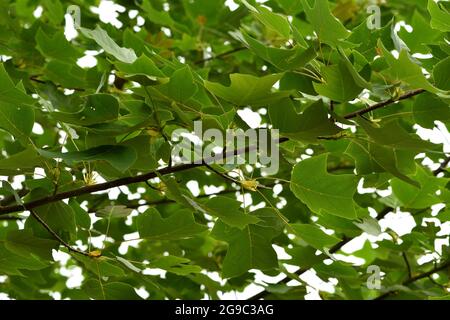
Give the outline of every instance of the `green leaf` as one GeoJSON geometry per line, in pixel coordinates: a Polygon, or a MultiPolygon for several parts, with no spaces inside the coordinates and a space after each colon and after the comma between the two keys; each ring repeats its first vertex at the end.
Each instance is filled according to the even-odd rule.
{"type": "Polygon", "coordinates": [[[286,49],[270,47],[251,37],[241,29],[241,32],[247,46],[257,55],[264,60],[269,62],[282,71],[304,67],[309,62],[316,57],[316,52],[314,46],[306,49],[298,45],[291,49],[286,49]]]}
{"type": "Polygon", "coordinates": [[[77,256],[77,259],[91,272],[98,276],[103,277],[125,277],[125,273],[123,269],[105,259],[105,257],[94,258],[82,256],[77,256]]]}
{"type": "Polygon", "coordinates": [[[29,148],[14,154],[4,159],[0,159],[0,170],[5,170],[9,169],[20,172],[19,170],[23,170],[34,169],[34,168],[42,165],[43,160],[37,151],[33,147],[29,147],[29,148]]]}
{"type": "Polygon", "coordinates": [[[292,229],[295,231],[295,235],[299,236],[302,239],[317,250],[324,250],[324,248],[330,249],[342,240],[334,236],[329,235],[316,226],[309,224],[291,224],[292,229]]]}
{"type": "Polygon", "coordinates": [[[292,173],[290,187],[295,196],[303,202],[314,212],[320,214],[330,214],[349,219],[353,219],[357,217],[356,209],[359,206],[352,200],[357,188],[358,178],[353,175],[345,174],[339,175],[329,174],[327,171],[327,164],[328,154],[322,155],[303,160],[294,166],[292,173]]]}
{"type": "Polygon", "coordinates": [[[450,15],[445,8],[440,9],[439,3],[437,3],[433,0],[428,0],[428,3],[427,8],[431,16],[431,23],[430,23],[432,28],[439,30],[443,32],[450,32],[450,15]]]}
{"type": "Polygon", "coordinates": [[[438,120],[445,122],[450,120],[450,107],[448,103],[446,103],[435,95],[429,93],[425,93],[416,98],[413,107],[413,112],[414,118],[419,125],[425,128],[433,129],[435,125],[434,122],[438,120]]]}
{"type": "Polygon", "coordinates": [[[155,208],[150,208],[138,216],[137,221],[137,225],[140,238],[143,238],[151,240],[175,240],[189,238],[208,229],[194,221],[194,218],[191,212],[187,210],[181,210],[174,213],[166,218],[162,218],[159,212],[155,208]]]}
{"type": "Polygon", "coordinates": [[[395,178],[391,181],[392,191],[396,198],[401,202],[402,206],[406,208],[419,209],[426,208],[441,202],[439,198],[435,193],[442,188],[444,188],[448,181],[448,179],[440,178],[435,177],[421,167],[417,165],[417,171],[413,178],[420,183],[420,188],[413,187],[400,180],[395,178]]]}
{"type": "Polygon", "coordinates": [[[23,206],[23,201],[20,197],[18,193],[12,186],[8,181],[0,181],[1,188],[12,195],[13,195],[16,204],[23,206]]]}
{"type": "Polygon", "coordinates": [[[27,229],[23,230],[16,230],[8,232],[5,243],[5,247],[12,252],[21,256],[27,257],[31,254],[35,255],[43,259],[49,260],[53,260],[52,253],[52,249],[56,249],[59,245],[57,241],[46,239],[42,239],[34,236],[31,230],[27,229]]]}
{"type": "Polygon", "coordinates": [[[61,24],[64,18],[64,14],[65,14],[63,7],[63,6],[60,1],[61,0],[42,0],[43,3],[46,11],[48,11],[46,13],[50,20],[53,24],[57,25],[61,24]]]}
{"type": "MultiPolygon", "coordinates": [[[[11,104],[16,110],[25,104],[26,105],[31,105],[35,102],[33,98],[25,93],[20,87],[20,85],[15,85],[9,76],[4,67],[3,63],[0,63],[0,110],[5,109],[4,105],[8,105],[11,104]]],[[[8,113],[8,111],[3,111],[3,113],[8,113]]]]}
{"type": "MultiPolygon", "coordinates": [[[[76,234],[76,226],[74,213],[71,207],[63,202],[59,201],[44,205],[33,209],[36,214],[54,231],[65,240],[72,239],[76,234]]],[[[34,218],[31,217],[26,220],[26,227],[29,226],[33,229],[33,233],[38,237],[53,239],[55,238],[34,218]]]]}
{"type": "Polygon", "coordinates": [[[96,216],[102,218],[125,218],[131,214],[133,210],[123,205],[115,205],[111,206],[108,206],[99,210],[95,213],[96,216]]]}
{"type": "Polygon", "coordinates": [[[72,198],[69,200],[69,204],[74,212],[75,215],[76,225],[83,228],[88,229],[91,227],[91,219],[88,213],[79,205],[77,201],[72,198]]]}
{"type": "Polygon", "coordinates": [[[88,126],[96,124],[102,123],[118,119],[119,113],[119,104],[116,98],[108,94],[94,94],[86,96],[86,101],[82,109],[75,113],[53,112],[52,116],[56,119],[64,122],[81,126],[88,126]]]}
{"type": "Polygon", "coordinates": [[[429,53],[430,49],[425,45],[433,42],[440,37],[440,34],[431,28],[429,23],[418,11],[414,11],[411,21],[409,24],[413,29],[413,32],[407,32],[406,28],[402,28],[398,33],[400,37],[407,45],[409,49],[413,52],[425,53],[429,53]]]}
{"type": "Polygon", "coordinates": [[[282,38],[288,39],[290,34],[290,27],[288,19],[284,16],[280,14],[272,12],[265,7],[259,6],[256,8],[250,5],[244,0],[242,0],[243,4],[247,6],[252,12],[256,19],[258,20],[269,29],[274,32],[278,33],[282,38]]]}
{"type": "Polygon", "coordinates": [[[190,68],[186,65],[185,67],[178,69],[174,72],[170,78],[170,81],[166,84],[160,85],[155,88],[166,96],[176,101],[180,102],[184,102],[194,96],[197,91],[197,85],[195,84],[193,75],[190,68]]]}
{"type": "Polygon", "coordinates": [[[87,37],[93,40],[109,54],[113,56],[118,60],[125,63],[133,63],[137,58],[136,54],[135,54],[134,50],[127,48],[122,48],[110,37],[106,31],[102,29],[98,24],[96,29],[92,30],[81,28],[82,33],[87,37]]]}
{"type": "Polygon", "coordinates": [[[254,224],[260,222],[257,216],[249,214],[245,214],[240,207],[241,203],[236,200],[226,197],[221,196],[217,196],[210,199],[203,205],[199,204],[199,206],[203,208],[204,212],[213,216],[219,217],[221,221],[222,221],[230,226],[242,229],[249,224],[254,224]]]}
{"type": "Polygon", "coordinates": [[[336,135],[342,130],[331,121],[328,116],[328,110],[325,106],[322,101],[318,101],[309,106],[302,114],[298,114],[295,109],[296,103],[290,99],[286,98],[270,105],[269,106],[269,114],[271,122],[274,127],[279,129],[281,133],[290,138],[306,142],[317,142],[319,137],[336,135]]]}
{"type": "Polygon", "coordinates": [[[386,60],[387,64],[389,65],[389,69],[383,72],[389,76],[395,81],[401,81],[409,85],[416,90],[421,88],[433,93],[437,93],[442,91],[430,84],[430,83],[424,75],[420,66],[412,61],[407,51],[402,49],[397,60],[391,53],[386,50],[380,40],[378,46],[383,50],[383,56],[386,60]]]}
{"type": "Polygon", "coordinates": [[[165,78],[166,76],[154,63],[150,58],[143,54],[132,63],[130,65],[129,63],[117,62],[115,64],[119,71],[125,73],[129,76],[139,75],[143,75],[149,78],[165,78]]]}
{"type": "Polygon", "coordinates": [[[433,76],[435,83],[436,87],[437,87],[443,90],[450,90],[450,77],[448,73],[448,71],[450,68],[450,57],[447,57],[447,58],[443,60],[436,64],[433,70],[433,76]]]}
{"type": "Polygon", "coordinates": [[[392,121],[386,122],[381,126],[375,126],[367,120],[360,118],[357,122],[364,130],[370,138],[371,140],[380,145],[386,147],[391,147],[397,149],[418,150],[422,150],[426,149],[431,150],[435,149],[435,145],[427,141],[421,140],[417,135],[406,132],[400,125],[398,121],[392,121]]]}
{"type": "Polygon", "coordinates": [[[19,105],[0,102],[0,128],[4,129],[10,133],[15,137],[19,139],[26,139],[26,137],[30,136],[34,123],[35,114],[33,109],[29,106],[23,105],[19,105]]]}
{"type": "Polygon", "coordinates": [[[324,79],[324,83],[313,83],[315,90],[321,95],[329,98],[334,101],[339,102],[346,102],[352,100],[357,97],[363,88],[355,81],[346,64],[342,61],[337,65],[326,66],[322,68],[322,74],[324,79]]]}
{"type": "Polygon", "coordinates": [[[229,245],[226,256],[223,262],[222,271],[222,277],[227,278],[236,277],[245,273],[250,269],[254,268],[262,270],[267,270],[278,267],[277,257],[272,245],[272,239],[276,236],[281,233],[283,224],[273,209],[263,208],[250,213],[250,215],[257,217],[260,221],[256,224],[249,225],[242,230],[228,226],[220,221],[216,222],[211,235],[216,239],[228,242],[229,245]]]}
{"type": "Polygon", "coordinates": [[[150,21],[151,21],[156,24],[172,27],[176,24],[172,18],[171,18],[169,13],[165,11],[159,11],[154,8],[149,0],[144,0],[141,6],[141,7],[145,12],[150,21]]]}
{"type": "Polygon", "coordinates": [[[198,266],[190,264],[190,260],[188,259],[175,256],[169,256],[164,256],[152,261],[150,264],[150,267],[159,268],[178,275],[186,275],[194,273],[200,273],[202,269],[198,266]]]}
{"type": "Polygon", "coordinates": [[[350,33],[341,23],[339,20],[332,15],[328,6],[328,0],[314,0],[314,4],[311,8],[307,1],[308,0],[302,0],[302,4],[307,18],[313,27],[315,32],[316,32],[320,41],[328,44],[334,46],[338,46],[342,41],[349,37],[350,33]]]}
{"type": "Polygon", "coordinates": [[[24,270],[39,270],[47,267],[49,265],[36,257],[31,255],[26,256],[21,256],[14,253],[6,249],[4,244],[0,242],[0,273],[8,275],[23,275],[22,272],[24,270]]]}
{"type": "Polygon", "coordinates": [[[60,158],[68,162],[93,161],[103,160],[110,164],[119,171],[124,172],[133,165],[137,158],[136,152],[133,148],[120,145],[105,145],[81,151],[66,152],[66,153],[44,150],[40,149],[39,152],[43,157],[50,158],[60,158]]]}
{"type": "Polygon", "coordinates": [[[405,169],[407,168],[406,163],[415,167],[414,158],[415,154],[409,152],[403,153],[399,150],[392,148],[358,139],[354,139],[349,144],[345,151],[345,152],[355,159],[357,174],[366,174],[388,172],[398,178],[414,186],[419,187],[418,183],[406,175],[405,169]]]}
{"type": "Polygon", "coordinates": [[[213,94],[239,106],[252,105],[258,106],[259,105],[265,105],[282,98],[287,95],[282,92],[271,92],[271,89],[276,82],[280,80],[283,74],[273,74],[261,77],[257,77],[252,75],[235,73],[230,75],[230,79],[231,83],[228,87],[221,84],[208,81],[204,81],[205,88],[213,94]]]}
{"type": "Polygon", "coordinates": [[[103,283],[98,280],[94,279],[89,279],[83,284],[82,288],[85,293],[90,297],[97,300],[142,300],[136,293],[132,286],[126,283],[118,282],[113,282],[103,283]]]}
{"type": "Polygon", "coordinates": [[[63,32],[57,32],[51,36],[48,35],[40,28],[36,34],[36,47],[41,53],[45,58],[59,60],[69,63],[75,63],[77,59],[82,57],[82,54],[73,46],[67,41],[65,37],[63,32]]]}

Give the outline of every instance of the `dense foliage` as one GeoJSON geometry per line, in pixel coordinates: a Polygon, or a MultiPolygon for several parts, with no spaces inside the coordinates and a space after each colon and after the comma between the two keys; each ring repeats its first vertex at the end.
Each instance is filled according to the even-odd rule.
{"type": "Polygon", "coordinates": [[[307,276],[315,275],[334,289],[318,289],[322,299],[444,299],[450,297],[448,228],[450,223],[447,145],[419,137],[416,130],[431,129],[448,137],[450,76],[449,40],[450,24],[449,2],[426,0],[269,0],[265,2],[210,0],[117,0],[122,7],[114,24],[100,20],[97,0],[0,0],[0,176],[0,294],[14,299],[166,299],[219,299],[225,293],[242,292],[250,285],[258,285],[255,298],[278,299],[303,299],[312,289],[307,276]],[[177,164],[171,161],[172,131],[182,128],[193,131],[193,121],[202,121],[203,129],[271,128],[280,130],[279,171],[266,176],[262,165],[177,164]],[[408,216],[415,227],[400,233],[389,221],[408,216]],[[67,34],[74,21],[65,11],[71,6],[72,17],[80,13],[80,26],[75,19],[76,36],[67,34]],[[380,13],[365,10],[372,4],[379,5],[380,13]],[[278,280],[263,281],[279,274],[278,280]]]}

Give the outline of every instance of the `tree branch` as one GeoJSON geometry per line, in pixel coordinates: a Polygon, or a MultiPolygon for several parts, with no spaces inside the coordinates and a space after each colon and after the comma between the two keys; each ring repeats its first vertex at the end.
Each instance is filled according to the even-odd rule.
{"type": "MultiPolygon", "coordinates": [[[[2,206],[6,206],[14,202],[15,202],[15,195],[7,195],[9,196],[5,196],[1,201],[0,199],[0,207],[2,206]]],[[[17,191],[17,195],[20,197],[23,197],[29,193],[29,190],[25,189],[22,189],[17,191]]]]}
{"type": "Polygon", "coordinates": [[[24,219],[24,217],[7,216],[2,216],[4,217],[0,217],[0,221],[19,221],[24,219]]]}
{"type": "MultiPolygon", "coordinates": [[[[346,244],[352,240],[357,237],[345,238],[329,250],[330,255],[338,251],[346,244]]],[[[411,271],[409,263],[407,259],[406,260],[408,269],[409,277],[407,281],[404,282],[408,283],[413,282],[424,277],[427,277],[429,274],[424,274],[414,277],[411,276],[411,271]]],[[[387,214],[394,209],[390,207],[386,207],[381,211],[378,214],[376,218],[378,221],[384,218],[387,214]]],[[[265,290],[249,298],[248,300],[258,300],[263,298],[270,293],[266,290],[265,290]]],[[[298,277],[313,267],[313,266],[307,268],[299,270],[295,273],[298,277]]],[[[292,278],[285,277],[276,284],[287,284],[292,278]]],[[[436,176],[439,172],[434,171],[434,173],[436,176]]],[[[447,264],[450,265],[450,260],[447,264]]],[[[435,272],[431,272],[430,274],[436,273],[435,272]]],[[[387,294],[386,292],[383,296],[387,294]]],[[[403,257],[406,258],[406,256],[403,257]]]]}
{"type": "MultiPolygon", "coordinates": [[[[29,210],[39,206],[65,199],[74,197],[85,194],[102,191],[116,187],[147,181],[148,180],[157,177],[157,173],[154,171],[145,174],[121,178],[103,183],[92,185],[69,191],[64,192],[25,203],[24,205],[16,205],[1,207],[0,205],[0,215],[3,215],[14,212],[23,211],[23,209],[29,210]]],[[[349,119],[391,104],[395,102],[409,98],[424,92],[422,89],[418,89],[404,95],[397,100],[391,99],[385,101],[370,107],[349,114],[343,117],[349,119]]],[[[203,166],[204,163],[212,163],[215,159],[212,157],[204,159],[202,164],[185,164],[172,167],[167,167],[157,170],[158,174],[165,175],[195,168],[203,166]]],[[[245,148],[224,153],[223,157],[226,158],[246,153],[255,150],[256,146],[249,146],[245,148]]],[[[283,137],[279,139],[279,143],[287,142],[290,139],[283,137]]]]}
{"type": "MultiPolygon", "coordinates": [[[[450,259],[439,266],[435,267],[429,271],[427,272],[422,273],[416,276],[409,278],[401,283],[403,284],[401,285],[408,285],[424,278],[426,278],[434,274],[435,273],[442,271],[450,267],[450,259]]],[[[399,292],[396,290],[390,290],[375,298],[374,300],[381,300],[386,298],[399,292]]]]}
{"type": "Polygon", "coordinates": [[[405,252],[402,252],[402,256],[404,260],[407,267],[408,274],[408,278],[411,279],[413,277],[412,274],[412,270],[407,256],[405,252]]]}
{"type": "Polygon", "coordinates": [[[448,156],[441,164],[439,168],[434,171],[433,170],[434,175],[437,175],[442,172],[446,171],[446,169],[448,165],[450,162],[450,156],[448,156]]]}
{"type": "MultiPolygon", "coordinates": [[[[202,160],[202,163],[194,163],[178,165],[173,167],[166,167],[158,170],[135,176],[121,178],[103,183],[87,186],[77,189],[60,193],[28,202],[22,205],[15,205],[3,207],[0,207],[0,215],[21,211],[28,210],[44,205],[61,200],[95,192],[107,190],[112,188],[146,181],[156,177],[159,175],[165,175],[195,168],[201,167],[206,163],[213,163],[216,157],[210,157],[202,160]]],[[[222,155],[222,158],[225,159],[256,150],[257,146],[253,145],[244,148],[227,152],[222,155]]],[[[288,140],[287,138],[282,138],[278,140],[281,143],[288,140]]]]}
{"type": "Polygon", "coordinates": [[[425,92],[425,90],[421,89],[417,89],[402,95],[397,99],[392,98],[382,102],[373,105],[368,107],[348,114],[343,117],[346,119],[351,119],[356,117],[384,107],[399,101],[407,99],[425,92]]]}
{"type": "MultiPolygon", "coordinates": [[[[344,236],[344,237],[341,242],[338,243],[333,247],[329,250],[329,254],[333,254],[339,251],[344,245],[348,243],[356,237],[350,237],[348,238],[344,236]]],[[[248,300],[258,300],[264,298],[270,293],[266,290],[263,291],[249,298],[248,300]]],[[[387,214],[393,210],[393,208],[389,207],[387,207],[380,211],[377,217],[377,220],[380,220],[384,218],[387,214]]],[[[298,271],[294,273],[298,276],[313,268],[313,266],[312,266],[306,268],[298,270],[298,271]]],[[[279,284],[286,284],[292,280],[290,277],[286,277],[276,283],[279,284]]],[[[327,257],[322,255],[324,260],[327,257]]]]}

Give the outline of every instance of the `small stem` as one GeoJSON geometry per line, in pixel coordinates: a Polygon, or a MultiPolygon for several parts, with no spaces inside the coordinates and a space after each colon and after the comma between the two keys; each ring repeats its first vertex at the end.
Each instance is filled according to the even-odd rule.
{"type": "Polygon", "coordinates": [[[239,47],[233,49],[214,56],[199,60],[194,62],[194,64],[202,64],[202,63],[216,59],[219,59],[226,56],[237,52],[242,51],[247,49],[247,47],[239,47]]]}
{"type": "Polygon", "coordinates": [[[441,164],[439,168],[434,171],[433,172],[434,175],[438,175],[438,174],[443,172],[445,171],[447,167],[450,162],[450,156],[448,156],[441,164]]]}
{"type": "Polygon", "coordinates": [[[402,256],[404,260],[407,267],[408,273],[408,278],[411,279],[412,277],[412,272],[411,267],[409,261],[405,252],[402,252],[402,256]]]}
{"type": "Polygon", "coordinates": [[[84,255],[90,257],[89,253],[81,251],[72,247],[67,243],[54,231],[48,225],[37,213],[32,210],[29,210],[31,215],[51,234],[54,238],[60,242],[60,244],[67,248],[70,252],[72,252],[84,255]]]}

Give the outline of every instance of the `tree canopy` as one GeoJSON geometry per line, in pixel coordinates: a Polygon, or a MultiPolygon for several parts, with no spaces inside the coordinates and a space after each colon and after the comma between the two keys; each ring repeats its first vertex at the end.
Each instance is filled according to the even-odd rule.
{"type": "Polygon", "coordinates": [[[449,56],[450,8],[449,1],[417,0],[368,1],[364,0],[233,0],[116,0],[115,18],[106,22],[103,13],[109,1],[87,0],[1,0],[0,5],[0,296],[16,299],[219,299],[233,292],[249,292],[247,288],[257,286],[250,299],[301,299],[315,291],[323,299],[450,299],[449,189],[450,60],[449,56]],[[176,162],[174,132],[180,129],[193,133],[195,120],[216,132],[277,129],[278,171],[267,173],[265,164],[244,157],[253,147],[230,149],[220,141],[209,142],[228,158],[243,158],[245,163],[176,162]],[[329,284],[333,289],[315,288],[308,279],[309,274],[329,284]],[[411,223],[410,230],[395,228],[395,221],[399,224],[411,223]]]}

